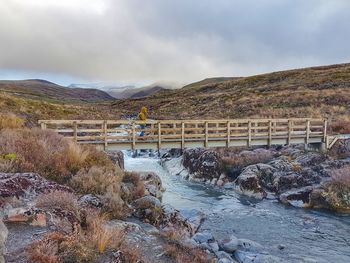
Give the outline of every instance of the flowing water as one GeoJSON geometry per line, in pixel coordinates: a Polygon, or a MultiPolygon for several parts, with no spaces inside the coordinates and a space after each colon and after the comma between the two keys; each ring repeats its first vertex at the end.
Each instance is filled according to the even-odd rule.
{"type": "Polygon", "coordinates": [[[163,196],[163,203],[167,203],[178,209],[197,209],[202,211],[208,216],[201,228],[201,231],[209,230],[217,239],[227,238],[232,234],[240,238],[246,238],[257,242],[263,245],[269,253],[281,257],[287,262],[299,262],[350,263],[350,216],[330,213],[323,211],[288,207],[279,203],[275,200],[267,200],[259,201],[246,198],[232,191],[225,191],[208,186],[189,182],[167,172],[159,163],[159,159],[146,157],[131,158],[125,154],[125,166],[128,171],[151,171],[156,173],[161,177],[163,184],[166,189],[163,196]],[[286,247],[282,250],[278,249],[279,244],[286,247]]]}

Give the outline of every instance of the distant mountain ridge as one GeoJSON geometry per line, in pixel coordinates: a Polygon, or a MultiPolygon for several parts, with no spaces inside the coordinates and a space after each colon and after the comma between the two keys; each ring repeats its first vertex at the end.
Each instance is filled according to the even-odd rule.
{"type": "Polygon", "coordinates": [[[0,80],[0,91],[23,97],[35,99],[48,100],[66,102],[97,102],[110,101],[115,99],[107,93],[101,90],[95,89],[72,88],[61,86],[51,82],[45,80],[37,79],[29,79],[27,80],[0,80]]]}

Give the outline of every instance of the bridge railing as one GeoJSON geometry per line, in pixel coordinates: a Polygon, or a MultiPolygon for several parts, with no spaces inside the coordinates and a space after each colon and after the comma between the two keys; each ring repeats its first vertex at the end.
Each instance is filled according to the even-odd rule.
{"type": "Polygon", "coordinates": [[[158,149],[162,148],[162,144],[176,143],[182,148],[195,142],[201,142],[202,147],[207,147],[214,144],[210,143],[215,141],[217,145],[223,145],[230,146],[236,141],[244,141],[244,144],[248,146],[254,145],[257,140],[264,140],[266,145],[276,144],[277,140],[285,140],[285,144],[290,144],[297,139],[302,139],[305,143],[309,143],[309,140],[317,138],[322,141],[326,141],[327,121],[322,119],[241,119],[219,120],[150,120],[146,121],[124,120],[39,120],[42,129],[51,129],[80,143],[102,144],[106,147],[110,144],[118,144],[129,145],[131,149],[136,149],[138,145],[155,144],[158,149]]]}

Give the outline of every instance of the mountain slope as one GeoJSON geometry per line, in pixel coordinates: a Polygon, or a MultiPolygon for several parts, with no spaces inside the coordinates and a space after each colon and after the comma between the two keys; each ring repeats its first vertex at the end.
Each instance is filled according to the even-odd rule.
{"type": "Polygon", "coordinates": [[[14,95],[26,98],[45,100],[51,101],[68,102],[95,102],[110,101],[115,99],[106,93],[106,92],[96,89],[69,88],[58,85],[45,80],[32,79],[34,80],[24,80],[16,81],[6,80],[0,81],[0,91],[8,93],[14,95]]]}
{"type": "Polygon", "coordinates": [[[234,78],[230,80],[224,80],[194,83],[178,90],[172,90],[165,93],[158,93],[147,98],[118,101],[113,103],[114,108],[127,113],[133,113],[138,111],[140,106],[148,106],[151,117],[167,119],[178,118],[188,119],[195,118],[231,118],[254,117],[331,117],[345,119],[349,118],[350,110],[350,64],[335,65],[291,70],[240,78],[234,78]]]}

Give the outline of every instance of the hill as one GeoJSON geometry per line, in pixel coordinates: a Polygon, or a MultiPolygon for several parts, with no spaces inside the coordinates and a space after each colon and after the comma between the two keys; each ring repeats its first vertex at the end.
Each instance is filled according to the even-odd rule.
{"type": "Polygon", "coordinates": [[[350,112],[350,64],[340,64],[336,65],[290,70],[258,75],[254,76],[228,79],[210,79],[188,85],[181,89],[168,91],[164,93],[160,92],[146,98],[138,99],[130,99],[113,102],[113,107],[125,113],[133,113],[138,111],[140,106],[148,106],[151,117],[163,119],[181,118],[185,119],[198,118],[227,118],[260,117],[326,117],[347,120],[350,112]]]}
{"type": "Polygon", "coordinates": [[[95,102],[110,101],[115,99],[109,95],[105,92],[97,89],[92,89],[72,88],[64,87],[48,81],[44,80],[33,79],[31,80],[21,80],[17,81],[11,80],[4,80],[0,81],[0,91],[8,93],[17,96],[28,98],[48,101],[69,102],[95,102]]]}

